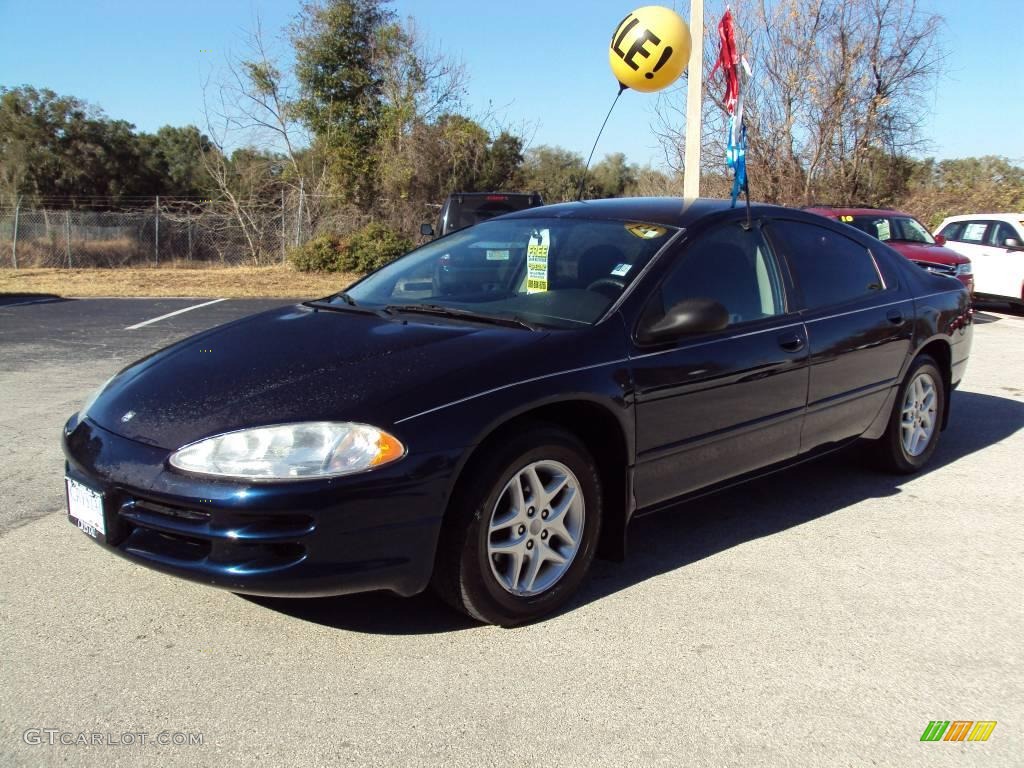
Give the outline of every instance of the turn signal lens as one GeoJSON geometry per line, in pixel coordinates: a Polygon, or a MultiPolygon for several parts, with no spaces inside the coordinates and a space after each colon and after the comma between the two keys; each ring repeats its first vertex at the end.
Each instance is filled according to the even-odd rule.
{"type": "Polygon", "coordinates": [[[377,466],[385,464],[399,458],[404,454],[405,449],[402,443],[392,436],[383,432],[379,432],[377,443],[377,454],[371,462],[369,466],[377,466]]]}

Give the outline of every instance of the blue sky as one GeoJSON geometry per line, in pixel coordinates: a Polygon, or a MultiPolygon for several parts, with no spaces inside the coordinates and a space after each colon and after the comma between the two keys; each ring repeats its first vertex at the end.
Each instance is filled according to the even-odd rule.
{"type": "MultiPolygon", "coordinates": [[[[0,84],[44,87],[97,104],[111,117],[125,119],[150,132],[165,124],[202,124],[202,79],[232,51],[240,51],[246,30],[252,29],[258,14],[271,39],[286,25],[298,8],[298,0],[0,0],[0,84]]],[[[607,64],[607,43],[616,24],[640,2],[609,0],[474,2],[464,0],[400,0],[392,5],[401,16],[414,16],[420,29],[435,44],[465,63],[470,75],[468,105],[478,116],[493,108],[499,120],[513,126],[531,125],[534,145],[555,144],[586,154],[617,88],[607,64]]],[[[998,154],[1024,161],[1024,100],[1020,97],[1024,65],[1019,46],[1006,37],[1018,34],[1020,0],[978,0],[968,3],[945,0],[920,0],[925,6],[945,17],[944,42],[949,54],[925,132],[937,157],[998,154]]],[[[662,155],[650,126],[654,96],[625,92],[598,147],[597,156],[622,150],[632,162],[660,164],[662,155]]],[[[741,13],[744,0],[734,0],[733,6],[741,13]]]]}

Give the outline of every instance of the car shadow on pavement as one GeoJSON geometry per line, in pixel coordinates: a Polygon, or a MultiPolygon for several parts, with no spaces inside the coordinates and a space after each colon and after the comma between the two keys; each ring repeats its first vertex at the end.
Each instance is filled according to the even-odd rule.
{"type": "Polygon", "coordinates": [[[1002,319],[998,314],[1002,314],[1014,317],[1024,317],[1024,308],[1017,304],[987,300],[977,299],[973,302],[976,310],[975,317],[975,321],[981,323],[992,322],[996,322],[1002,319]]]}
{"type": "Polygon", "coordinates": [[[54,294],[8,292],[0,292],[0,308],[11,306],[46,303],[63,302],[71,300],[54,294]]]}
{"type": "MultiPolygon", "coordinates": [[[[570,611],[667,572],[672,571],[743,543],[784,531],[866,500],[901,494],[903,482],[932,473],[1002,440],[1024,428],[1024,403],[1012,399],[969,392],[954,392],[951,421],[929,466],[920,473],[909,477],[882,473],[871,466],[859,445],[809,463],[635,520],[630,527],[627,559],[621,563],[596,560],[589,581],[564,611],[570,611]]],[[[381,593],[303,600],[247,597],[260,605],[314,623],[351,631],[385,634],[418,634],[448,632],[480,626],[475,622],[456,613],[429,592],[409,599],[381,593]]]]}
{"type": "Polygon", "coordinates": [[[976,311],[972,321],[977,324],[986,324],[1000,321],[1002,319],[999,315],[976,311]]]}
{"type": "Polygon", "coordinates": [[[243,595],[238,596],[262,606],[293,617],[328,627],[372,634],[401,635],[430,634],[455,631],[479,627],[479,623],[453,610],[429,590],[409,599],[387,592],[374,592],[334,597],[300,599],[278,598],[243,595]]]}

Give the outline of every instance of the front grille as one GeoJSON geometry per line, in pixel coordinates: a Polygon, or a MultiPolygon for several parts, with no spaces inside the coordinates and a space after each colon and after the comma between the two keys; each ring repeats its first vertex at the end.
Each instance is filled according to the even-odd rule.
{"type": "Polygon", "coordinates": [[[212,516],[208,510],[194,510],[168,506],[151,501],[135,499],[121,507],[124,512],[129,506],[133,512],[145,511],[155,515],[160,515],[175,519],[197,522],[208,522],[212,516]]]}
{"type": "Polygon", "coordinates": [[[213,568],[234,574],[262,573],[288,567],[304,561],[307,550],[301,540],[315,530],[315,521],[310,516],[291,513],[271,514],[219,509],[193,509],[135,497],[123,499],[118,512],[119,548],[132,555],[171,566],[213,568]]]}
{"type": "Polygon", "coordinates": [[[949,276],[956,276],[957,266],[918,261],[914,261],[913,263],[930,272],[937,274],[941,274],[949,276]]]}

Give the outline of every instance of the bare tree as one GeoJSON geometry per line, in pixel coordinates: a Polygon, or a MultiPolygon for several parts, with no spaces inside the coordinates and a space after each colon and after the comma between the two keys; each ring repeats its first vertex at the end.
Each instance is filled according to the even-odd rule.
{"type": "MultiPolygon", "coordinates": [[[[923,148],[920,130],[927,113],[925,106],[941,70],[944,54],[938,41],[942,18],[922,11],[915,0],[760,0],[735,17],[738,49],[748,57],[754,73],[745,93],[745,112],[748,129],[748,164],[753,194],[759,198],[791,204],[815,201],[858,202],[878,194],[878,159],[908,155],[923,148]]],[[[705,93],[702,148],[706,164],[723,167],[725,118],[721,79],[709,79],[714,54],[705,57],[705,93]]],[[[671,167],[679,169],[684,150],[684,113],[676,91],[664,95],[657,105],[655,126],[671,167]]],[[[721,13],[708,11],[704,50],[718,51],[717,21],[721,13]]]]}
{"type": "Polygon", "coordinates": [[[217,151],[204,154],[204,166],[218,192],[211,205],[215,212],[226,215],[238,227],[255,263],[266,259],[267,252],[279,253],[286,209],[294,218],[287,230],[314,232],[325,210],[329,180],[328,164],[294,107],[298,89],[291,74],[281,69],[267,46],[258,16],[253,30],[247,37],[243,55],[230,54],[216,79],[208,78],[203,86],[206,129],[217,151]]]}

